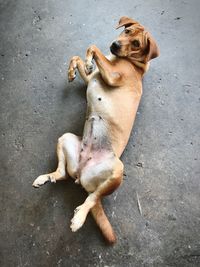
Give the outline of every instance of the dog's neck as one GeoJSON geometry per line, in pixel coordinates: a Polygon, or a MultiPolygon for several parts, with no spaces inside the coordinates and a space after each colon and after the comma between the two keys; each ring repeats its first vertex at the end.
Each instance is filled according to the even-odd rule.
{"type": "Polygon", "coordinates": [[[131,60],[132,63],[138,67],[143,70],[143,74],[144,74],[148,71],[150,64],[149,62],[146,63],[134,60],[131,60]]]}
{"type": "MultiPolygon", "coordinates": [[[[150,65],[149,62],[145,63],[141,61],[138,61],[130,58],[126,58],[130,60],[132,64],[133,64],[137,67],[141,69],[143,73],[143,76],[148,70],[150,65]]],[[[108,54],[110,55],[106,56],[106,58],[112,61],[113,61],[118,57],[112,54],[108,54]]]]}

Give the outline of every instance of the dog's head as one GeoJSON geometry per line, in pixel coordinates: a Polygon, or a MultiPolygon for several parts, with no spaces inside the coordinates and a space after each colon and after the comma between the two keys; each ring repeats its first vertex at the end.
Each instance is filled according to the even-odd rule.
{"type": "Polygon", "coordinates": [[[143,63],[146,63],[152,59],[157,57],[159,54],[159,50],[157,46],[155,41],[148,31],[146,31],[144,27],[136,21],[130,18],[126,17],[122,17],[119,21],[119,23],[117,27],[117,29],[124,26],[125,28],[124,30],[115,41],[114,40],[110,47],[111,53],[119,57],[124,57],[128,58],[132,61],[143,63]]]}

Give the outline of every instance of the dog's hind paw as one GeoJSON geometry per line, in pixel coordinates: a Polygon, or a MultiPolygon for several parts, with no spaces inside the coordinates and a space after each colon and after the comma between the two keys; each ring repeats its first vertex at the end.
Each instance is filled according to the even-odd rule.
{"type": "Polygon", "coordinates": [[[35,180],[32,185],[33,187],[38,188],[42,185],[50,181],[51,181],[51,179],[49,175],[47,174],[43,175],[41,175],[35,179],[35,180]]]}
{"type": "Polygon", "coordinates": [[[74,216],[71,221],[71,225],[70,227],[73,233],[74,232],[75,232],[81,228],[85,221],[86,220],[87,212],[84,207],[84,204],[76,208],[74,212],[74,216]]]}

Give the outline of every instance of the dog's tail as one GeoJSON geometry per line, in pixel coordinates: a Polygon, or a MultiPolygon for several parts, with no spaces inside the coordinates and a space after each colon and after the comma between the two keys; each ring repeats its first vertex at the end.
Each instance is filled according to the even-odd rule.
{"type": "Polygon", "coordinates": [[[116,241],[116,237],[111,225],[104,211],[100,200],[99,199],[97,203],[91,210],[91,212],[96,222],[103,234],[105,238],[110,244],[114,244],[116,241]]]}

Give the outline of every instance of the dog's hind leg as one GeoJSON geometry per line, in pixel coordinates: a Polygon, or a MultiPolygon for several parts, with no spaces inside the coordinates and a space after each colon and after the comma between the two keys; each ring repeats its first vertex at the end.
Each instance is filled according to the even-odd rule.
{"type": "Polygon", "coordinates": [[[88,170],[81,176],[80,180],[82,185],[86,190],[86,191],[90,192],[84,203],[75,209],[73,218],[71,221],[71,228],[73,232],[77,231],[84,223],[88,213],[97,203],[101,198],[101,197],[109,194],[113,192],[120,184],[122,180],[123,174],[123,163],[115,156],[111,159],[105,160],[105,161],[93,166],[94,167],[88,167],[88,170]]]}
{"type": "Polygon", "coordinates": [[[81,138],[75,135],[70,133],[67,133],[58,139],[57,150],[58,162],[58,166],[56,170],[57,171],[48,174],[40,175],[33,183],[33,187],[38,187],[44,184],[49,181],[54,183],[57,181],[66,179],[67,174],[66,171],[66,164],[68,173],[71,177],[76,178],[76,174],[78,166],[79,155],[81,138]]]}

